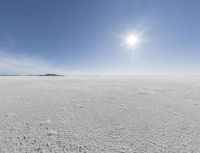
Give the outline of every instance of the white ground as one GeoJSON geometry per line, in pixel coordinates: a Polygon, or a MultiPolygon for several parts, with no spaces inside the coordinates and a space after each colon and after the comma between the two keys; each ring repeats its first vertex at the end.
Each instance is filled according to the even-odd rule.
{"type": "Polygon", "coordinates": [[[98,77],[81,76],[77,77],[0,77],[0,153],[100,153],[193,153],[200,153],[200,77],[158,77],[153,76],[121,77],[98,77]]]}

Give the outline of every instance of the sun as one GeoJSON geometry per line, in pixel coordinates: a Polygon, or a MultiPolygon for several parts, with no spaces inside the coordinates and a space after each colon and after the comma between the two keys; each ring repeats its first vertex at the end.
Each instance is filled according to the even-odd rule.
{"type": "Polygon", "coordinates": [[[123,42],[126,47],[130,49],[135,49],[139,44],[141,40],[138,35],[134,34],[129,34],[125,36],[123,41],[125,42],[123,42]]]}

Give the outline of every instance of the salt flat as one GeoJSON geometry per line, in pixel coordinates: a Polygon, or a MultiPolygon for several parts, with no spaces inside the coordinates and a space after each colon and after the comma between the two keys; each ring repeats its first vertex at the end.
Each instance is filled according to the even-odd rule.
{"type": "Polygon", "coordinates": [[[101,153],[196,153],[200,152],[200,77],[190,76],[121,76],[115,77],[109,76],[67,76],[65,77],[0,77],[0,153],[101,153]]]}

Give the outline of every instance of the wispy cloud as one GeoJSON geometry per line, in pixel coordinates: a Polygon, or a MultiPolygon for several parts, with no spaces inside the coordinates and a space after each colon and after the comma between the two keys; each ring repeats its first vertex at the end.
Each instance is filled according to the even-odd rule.
{"type": "Polygon", "coordinates": [[[0,74],[41,74],[50,73],[65,74],[70,73],[62,69],[52,66],[48,64],[42,60],[36,57],[31,57],[23,55],[13,54],[4,52],[6,51],[0,51],[0,74]]]}

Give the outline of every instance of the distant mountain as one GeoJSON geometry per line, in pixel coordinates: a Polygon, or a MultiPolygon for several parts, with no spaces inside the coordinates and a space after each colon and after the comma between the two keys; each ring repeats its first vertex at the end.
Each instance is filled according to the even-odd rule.
{"type": "Polygon", "coordinates": [[[19,75],[5,74],[0,74],[0,76],[65,76],[63,75],[55,74],[51,73],[47,73],[47,74],[33,75],[19,75]]]}
{"type": "Polygon", "coordinates": [[[40,76],[65,76],[63,75],[55,74],[47,73],[49,74],[37,75],[40,76]]]}

